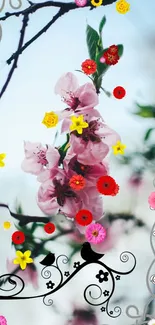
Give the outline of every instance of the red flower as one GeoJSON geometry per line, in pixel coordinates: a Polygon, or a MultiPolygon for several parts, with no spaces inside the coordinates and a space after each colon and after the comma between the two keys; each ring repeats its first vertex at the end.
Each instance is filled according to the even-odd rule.
{"type": "Polygon", "coordinates": [[[118,63],[119,58],[118,53],[114,54],[109,51],[109,49],[105,52],[104,52],[103,56],[105,59],[105,63],[108,65],[114,65],[118,63]]]}
{"type": "Polygon", "coordinates": [[[95,73],[97,69],[97,65],[95,61],[88,59],[84,61],[81,66],[84,73],[88,75],[93,74],[95,73]]]}
{"type": "Polygon", "coordinates": [[[21,244],[25,242],[25,234],[21,231],[15,231],[12,235],[12,242],[17,245],[21,244]]]}
{"type": "Polygon", "coordinates": [[[113,45],[108,48],[109,53],[114,54],[118,54],[118,47],[115,45],[113,45]]]}
{"type": "Polygon", "coordinates": [[[124,88],[120,86],[116,86],[118,87],[114,88],[113,93],[114,97],[118,99],[122,99],[126,94],[126,92],[124,88]]]}
{"type": "Polygon", "coordinates": [[[92,213],[88,210],[83,209],[81,210],[76,214],[75,219],[78,224],[82,226],[86,226],[90,224],[92,222],[93,218],[92,213]]]}
{"type": "Polygon", "coordinates": [[[97,188],[100,193],[104,195],[108,195],[115,196],[119,191],[119,187],[117,183],[115,181],[111,176],[103,176],[99,178],[97,182],[97,188]]]}
{"type": "Polygon", "coordinates": [[[54,232],[56,228],[54,224],[50,222],[44,225],[44,231],[49,234],[53,233],[54,232]]]}
{"type": "Polygon", "coordinates": [[[71,177],[69,184],[71,188],[78,191],[79,190],[83,189],[85,186],[85,180],[83,176],[81,175],[75,175],[71,177]]]}

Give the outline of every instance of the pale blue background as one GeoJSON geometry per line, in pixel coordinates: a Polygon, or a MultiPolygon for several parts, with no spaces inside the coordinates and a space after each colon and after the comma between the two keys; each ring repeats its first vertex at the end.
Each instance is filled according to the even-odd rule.
{"type": "MultiPolygon", "coordinates": [[[[123,100],[119,101],[114,98],[109,99],[101,92],[99,109],[108,125],[116,130],[122,136],[122,142],[127,145],[127,151],[141,147],[141,138],[144,131],[150,123],[148,120],[144,121],[129,114],[134,108],[133,104],[136,100],[143,104],[153,104],[155,100],[155,22],[154,18],[155,0],[130,0],[131,8],[130,12],[125,15],[120,15],[115,9],[115,4],[90,11],[86,8],[76,10],[62,17],[43,35],[23,53],[19,60],[18,66],[6,92],[0,102],[0,152],[7,152],[6,167],[0,170],[0,200],[13,205],[16,198],[22,202],[25,212],[31,214],[37,213],[41,215],[35,201],[37,183],[35,177],[23,173],[20,168],[21,162],[24,156],[23,145],[23,140],[38,141],[45,143],[53,143],[55,129],[47,129],[41,123],[45,111],[58,110],[65,107],[60,98],[54,94],[55,83],[62,74],[69,71],[74,72],[88,56],[85,38],[86,21],[93,27],[97,29],[102,16],[106,15],[107,21],[103,35],[103,43],[105,47],[120,43],[124,44],[124,54],[118,64],[110,69],[103,80],[103,87],[111,92],[115,86],[121,85],[126,89],[127,95],[123,100]]],[[[48,325],[65,324],[65,320],[71,312],[73,302],[78,301],[78,294],[66,289],[68,295],[63,291],[62,297],[56,300],[60,314],[54,316],[51,312],[51,308],[45,308],[41,301],[26,302],[25,307],[23,302],[8,304],[2,301],[0,305],[0,314],[5,314],[8,319],[8,325],[26,325],[30,323],[34,325],[40,325],[44,322],[48,325]],[[41,314],[37,313],[40,307],[41,314]],[[64,305],[64,301],[69,303],[64,305]]],[[[120,294],[128,296],[128,302],[137,304],[143,308],[145,299],[148,295],[145,283],[145,275],[149,264],[152,260],[152,254],[149,244],[149,235],[143,230],[138,230],[128,237],[121,238],[118,246],[114,252],[114,255],[125,249],[134,250],[139,261],[139,265],[130,283],[119,290],[120,294]],[[133,289],[137,284],[137,290],[133,289]]],[[[111,211],[129,211],[132,204],[132,209],[136,209],[137,216],[147,222],[151,226],[154,220],[154,212],[149,210],[147,200],[148,195],[153,189],[151,176],[147,175],[144,188],[138,195],[130,192],[126,186],[126,180],[130,172],[124,168],[123,172],[119,166],[112,165],[111,173],[119,182],[122,186],[119,196],[113,199],[113,205],[109,199],[105,201],[105,206],[111,211]],[[137,197],[136,208],[132,194],[137,197]]],[[[16,50],[21,24],[21,18],[13,17],[2,23],[3,37],[0,46],[0,83],[2,86],[9,70],[4,61],[16,50]]],[[[56,10],[52,8],[46,8],[30,16],[29,24],[26,34],[26,41],[30,38],[49,21],[56,10]]],[[[11,220],[8,213],[2,209],[1,216],[1,237],[5,244],[1,252],[2,265],[5,265],[6,256],[13,256],[14,252],[8,252],[9,242],[8,233],[3,230],[2,225],[6,218],[11,220]]],[[[114,320],[113,324],[132,324],[125,317],[118,320],[114,320]]],[[[88,81],[87,77],[76,72],[80,84],[88,81]]],[[[6,11],[11,11],[7,3],[1,15],[6,11]]],[[[104,323],[103,313],[100,317],[100,325],[104,323]]],[[[58,246],[58,250],[62,249],[62,245],[58,246]]],[[[23,1],[23,6],[28,4],[23,1]]],[[[4,267],[0,267],[4,273],[4,267]]]]}

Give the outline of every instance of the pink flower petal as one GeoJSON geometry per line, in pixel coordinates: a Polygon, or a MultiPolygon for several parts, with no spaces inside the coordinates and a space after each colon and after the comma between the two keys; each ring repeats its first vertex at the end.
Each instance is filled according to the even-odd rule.
{"type": "Polygon", "coordinates": [[[151,208],[154,209],[155,209],[155,192],[153,192],[149,195],[148,200],[148,202],[151,208]]]}
{"type": "Polygon", "coordinates": [[[55,86],[55,93],[60,95],[62,97],[68,98],[70,92],[75,92],[79,85],[76,77],[73,73],[69,72],[65,74],[64,74],[58,81],[55,86]]]}

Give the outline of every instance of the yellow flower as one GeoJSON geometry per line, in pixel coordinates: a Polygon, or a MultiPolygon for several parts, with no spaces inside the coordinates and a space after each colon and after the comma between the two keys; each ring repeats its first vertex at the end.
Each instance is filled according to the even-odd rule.
{"type": "Polygon", "coordinates": [[[5,165],[6,164],[2,161],[5,159],[6,155],[5,153],[1,153],[0,156],[0,167],[4,167],[5,165]]]}
{"type": "Polygon", "coordinates": [[[120,1],[116,2],[116,8],[117,12],[121,14],[126,14],[129,10],[130,12],[130,5],[127,1],[123,0],[118,0],[120,1]]]}
{"type": "Polygon", "coordinates": [[[91,4],[96,7],[100,6],[101,4],[102,6],[103,0],[91,0],[91,4]]]}
{"type": "Polygon", "coordinates": [[[10,229],[11,225],[12,224],[8,221],[5,221],[3,224],[4,229],[10,229]]]}
{"type": "Polygon", "coordinates": [[[119,141],[117,141],[116,145],[112,146],[113,150],[113,152],[115,155],[120,154],[124,155],[122,154],[124,154],[124,150],[126,147],[127,146],[123,144],[119,141]]]}
{"type": "Polygon", "coordinates": [[[44,117],[42,123],[43,124],[48,128],[50,128],[55,127],[58,123],[58,115],[53,112],[46,112],[44,117]]]}
{"type": "Polygon", "coordinates": [[[13,262],[15,264],[19,264],[22,270],[25,270],[27,265],[27,264],[32,263],[33,263],[33,259],[31,257],[30,259],[31,252],[32,251],[28,250],[23,253],[20,251],[16,251],[16,256],[18,257],[14,259],[13,262]]]}
{"type": "Polygon", "coordinates": [[[83,128],[87,128],[89,126],[88,123],[83,120],[83,115],[79,115],[78,117],[74,116],[71,117],[72,123],[70,126],[70,130],[72,131],[76,131],[75,130],[79,133],[77,134],[82,134],[83,130],[83,128]]]}

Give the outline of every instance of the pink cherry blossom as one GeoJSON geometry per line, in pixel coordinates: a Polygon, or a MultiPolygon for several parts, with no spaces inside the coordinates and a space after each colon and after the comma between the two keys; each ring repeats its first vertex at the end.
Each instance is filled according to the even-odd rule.
{"type": "Polygon", "coordinates": [[[31,174],[37,175],[41,173],[45,168],[46,167],[53,168],[58,165],[58,160],[59,162],[60,156],[58,150],[50,146],[43,147],[41,143],[38,143],[24,142],[25,158],[21,166],[24,171],[28,173],[33,173],[31,174]]]}
{"type": "Polygon", "coordinates": [[[63,172],[64,171],[59,169],[59,170],[54,178],[48,180],[41,185],[38,192],[38,205],[42,211],[48,215],[55,214],[59,212],[66,215],[67,216],[72,218],[76,212],[80,209],[82,204],[80,199],[74,191],[70,188],[69,183],[69,179],[65,176],[67,175],[63,172]]]}
{"type": "Polygon", "coordinates": [[[83,113],[81,114],[88,112],[93,109],[97,104],[98,106],[98,97],[96,93],[96,89],[92,83],[87,83],[82,86],[79,86],[78,83],[76,76],[70,72],[61,77],[56,84],[55,89],[55,93],[60,95],[61,96],[68,107],[64,112],[64,115],[61,111],[59,115],[57,111],[57,113],[59,116],[59,120],[60,120],[65,117],[69,116],[74,113],[83,113]]]}
{"type": "Polygon", "coordinates": [[[117,132],[116,132],[108,127],[100,118],[96,118],[90,117],[86,115],[85,117],[85,121],[88,122],[89,126],[87,128],[83,129],[83,131],[81,135],[75,133],[71,133],[70,142],[70,147],[67,153],[67,155],[71,155],[76,154],[79,162],[88,165],[95,165],[93,164],[100,163],[105,158],[109,151],[110,147],[116,143],[118,141],[120,141],[120,137],[117,132]]]}
{"type": "Polygon", "coordinates": [[[153,192],[149,195],[148,200],[148,202],[150,206],[150,208],[155,209],[155,192],[153,192]]]}
{"type": "Polygon", "coordinates": [[[109,147],[107,145],[100,141],[101,142],[93,142],[89,141],[87,142],[83,140],[83,139],[72,134],[70,138],[70,143],[71,145],[67,152],[67,154],[66,156],[68,160],[68,156],[72,156],[76,155],[79,162],[80,163],[86,165],[92,165],[97,164],[103,161],[104,157],[105,158],[109,151],[109,147]]]}
{"type": "Polygon", "coordinates": [[[1,315],[0,316],[0,325],[7,325],[7,321],[5,317],[1,315]]]}
{"type": "Polygon", "coordinates": [[[71,155],[67,155],[64,160],[63,163],[64,168],[68,173],[70,169],[71,170],[76,174],[80,174],[81,175],[85,178],[87,182],[86,181],[87,186],[96,186],[96,179],[104,175],[107,175],[108,171],[108,166],[107,162],[103,160],[102,162],[94,164],[95,165],[87,165],[81,164],[77,159],[77,157],[74,153],[71,157],[71,155]]]}
{"type": "MultiPolygon", "coordinates": [[[[102,117],[99,112],[95,109],[91,109],[89,112],[89,117],[88,119],[88,114],[83,114],[84,118],[84,120],[86,120],[90,121],[93,116],[93,120],[95,118],[100,118],[100,121],[101,119],[104,123],[104,121],[102,117]]],[[[61,130],[62,134],[64,132],[68,132],[70,131],[69,128],[72,122],[70,118],[69,113],[67,117],[67,115],[65,116],[63,116],[63,120],[61,130]]],[[[81,111],[79,114],[79,112],[74,115],[76,116],[77,114],[77,116],[81,114],[81,111]]]]}
{"type": "Polygon", "coordinates": [[[106,230],[101,224],[97,223],[94,223],[90,224],[90,225],[86,227],[86,230],[85,235],[88,242],[94,244],[98,244],[104,241],[106,237],[106,230]]]}
{"type": "MultiPolygon", "coordinates": [[[[24,280],[25,284],[31,283],[35,289],[38,289],[39,286],[38,281],[38,274],[35,268],[34,269],[34,264],[33,266],[27,265],[26,269],[23,271],[24,270],[20,270],[17,272],[17,276],[18,274],[20,278],[21,277],[24,280]]],[[[12,263],[14,262],[7,259],[6,265],[7,267],[8,272],[12,272],[15,268],[15,265],[12,263]]]]}

